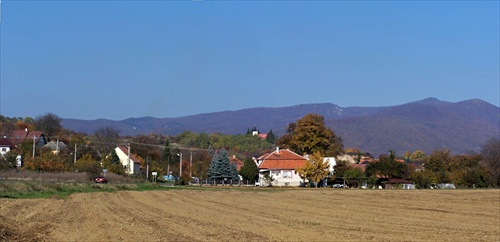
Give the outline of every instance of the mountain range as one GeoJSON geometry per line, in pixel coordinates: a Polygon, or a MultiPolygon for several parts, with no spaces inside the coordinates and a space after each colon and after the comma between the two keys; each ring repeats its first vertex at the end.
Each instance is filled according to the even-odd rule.
{"type": "Polygon", "coordinates": [[[454,153],[477,152],[488,139],[494,137],[500,137],[500,108],[480,99],[473,99],[453,103],[439,100],[435,98],[428,98],[423,100],[394,106],[380,107],[340,107],[332,103],[306,104],[276,108],[256,108],[200,114],[174,118],[155,118],[151,117],[131,118],[119,121],[103,119],[92,120],[62,119],[62,126],[67,129],[92,134],[98,129],[104,127],[112,127],[120,132],[121,136],[155,133],[161,134],[176,135],[184,131],[190,131],[196,133],[244,134],[249,129],[255,127],[265,134],[271,130],[278,135],[285,133],[289,123],[295,122],[306,114],[315,113],[324,116],[326,125],[342,138],[346,148],[358,148],[364,152],[368,152],[376,156],[387,153],[389,149],[395,150],[398,155],[408,151],[422,150],[429,154],[433,150],[443,148],[449,149],[454,153]]]}

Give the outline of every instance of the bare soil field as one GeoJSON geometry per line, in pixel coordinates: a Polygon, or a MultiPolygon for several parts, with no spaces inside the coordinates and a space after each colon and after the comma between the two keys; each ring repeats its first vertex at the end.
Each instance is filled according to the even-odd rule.
{"type": "Polygon", "coordinates": [[[327,189],[287,189],[243,188],[239,189],[176,190],[139,192],[129,191],[110,193],[103,192],[74,194],[66,199],[0,199],[0,241],[500,241],[500,190],[349,190],[327,189]]]}

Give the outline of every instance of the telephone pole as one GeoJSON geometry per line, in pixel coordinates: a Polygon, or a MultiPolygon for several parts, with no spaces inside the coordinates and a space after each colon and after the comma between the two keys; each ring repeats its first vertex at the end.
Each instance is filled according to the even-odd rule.
{"type": "Polygon", "coordinates": [[[35,147],[36,139],[36,135],[34,135],[33,138],[33,159],[35,156],[35,149],[36,145],[35,147]]]}
{"type": "Polygon", "coordinates": [[[180,167],[179,180],[181,178],[182,174],[182,151],[180,154],[180,167]]]}
{"type": "Polygon", "coordinates": [[[76,163],[76,159],[77,153],[76,155],[77,149],[77,144],[75,144],[74,157],[74,163],[76,163]]]}
{"type": "Polygon", "coordinates": [[[190,153],[190,180],[192,176],[192,150],[190,153]]]}
{"type": "Polygon", "coordinates": [[[130,143],[128,143],[128,170],[130,175],[131,171],[131,168],[130,163],[131,159],[130,158],[130,152],[131,146],[130,148],[130,143]]]}

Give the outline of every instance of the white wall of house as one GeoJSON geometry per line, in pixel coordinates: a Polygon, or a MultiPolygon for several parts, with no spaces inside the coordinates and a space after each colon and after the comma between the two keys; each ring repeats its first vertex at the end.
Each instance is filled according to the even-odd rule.
{"type": "Polygon", "coordinates": [[[268,184],[263,184],[264,180],[263,178],[266,173],[269,173],[274,179],[273,183],[271,184],[274,186],[299,186],[303,181],[301,177],[299,175],[295,170],[263,170],[259,172],[259,182],[260,180],[262,186],[266,186],[268,184]]]}
{"type": "Polygon", "coordinates": [[[324,162],[328,162],[329,164],[329,170],[330,174],[333,174],[334,172],[334,168],[336,165],[336,161],[334,157],[324,157],[324,162]]]}
{"type": "Polygon", "coordinates": [[[6,146],[1,146],[0,149],[0,155],[1,155],[3,156],[11,150],[10,147],[6,146]]]}
{"type": "Polygon", "coordinates": [[[135,163],[130,159],[129,158],[128,154],[124,153],[119,147],[116,147],[115,150],[116,153],[119,158],[122,165],[125,169],[125,172],[128,174],[139,174],[140,172],[140,164],[136,163],[135,163]]]}

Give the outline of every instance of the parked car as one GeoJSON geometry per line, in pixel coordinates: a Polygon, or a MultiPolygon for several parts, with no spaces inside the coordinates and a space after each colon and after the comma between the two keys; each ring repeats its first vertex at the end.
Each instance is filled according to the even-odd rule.
{"type": "Polygon", "coordinates": [[[108,183],[108,181],[106,177],[100,176],[98,177],[97,177],[94,179],[95,183],[108,183]]]}
{"type": "Polygon", "coordinates": [[[342,188],[345,186],[342,184],[333,184],[333,188],[342,188]]]}
{"type": "Polygon", "coordinates": [[[200,179],[197,177],[190,177],[192,178],[191,183],[192,184],[199,184],[200,183],[200,179]]]}

